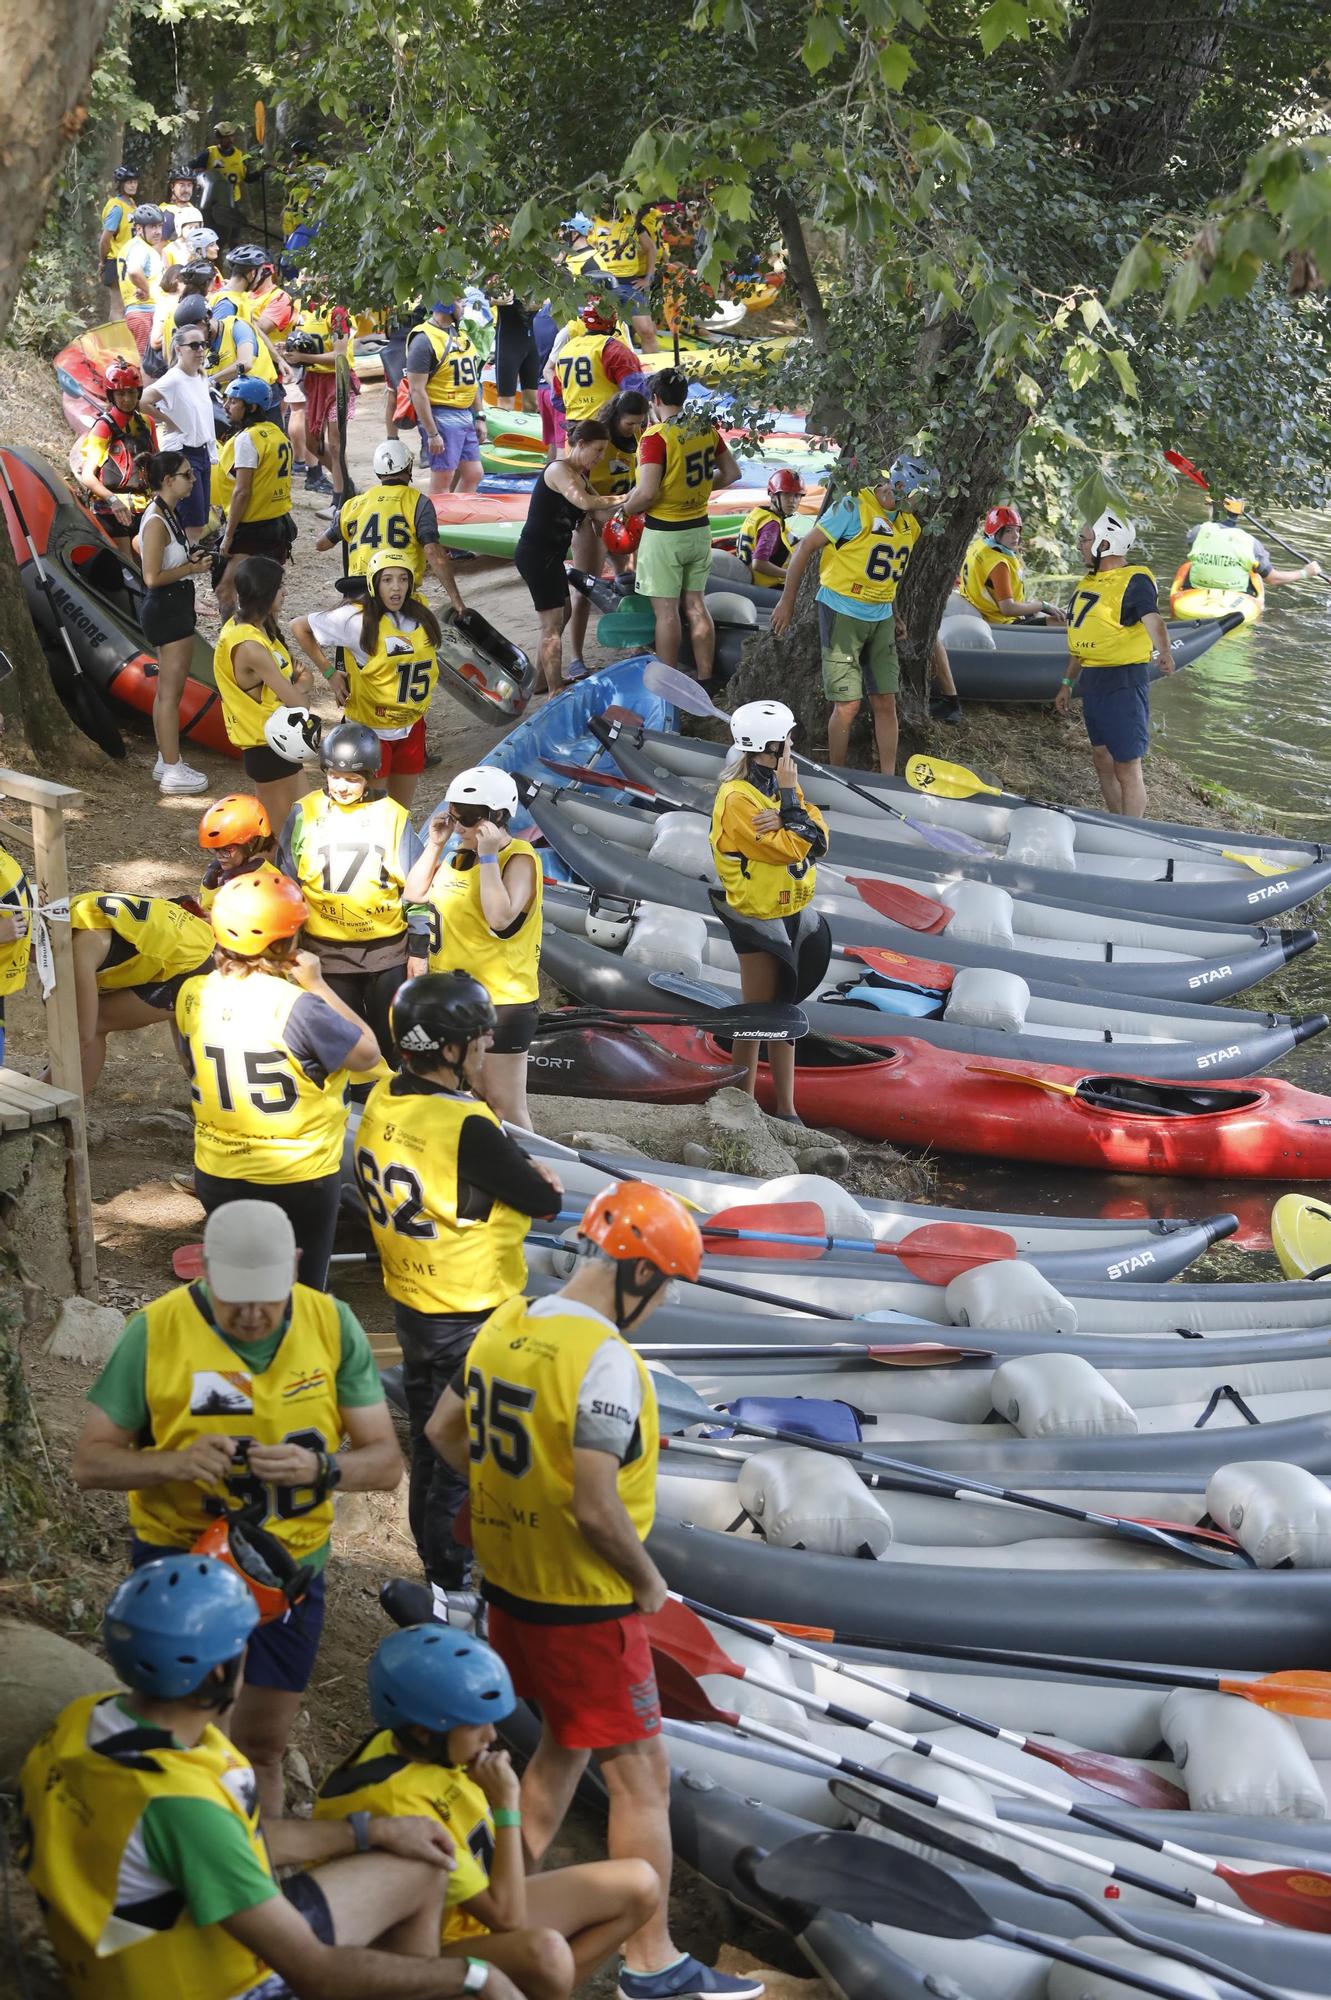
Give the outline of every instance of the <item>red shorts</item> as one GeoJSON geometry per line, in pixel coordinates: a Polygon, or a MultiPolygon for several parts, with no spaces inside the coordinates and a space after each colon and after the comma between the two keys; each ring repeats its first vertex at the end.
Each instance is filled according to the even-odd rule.
{"type": "Polygon", "coordinates": [[[548,386],[543,385],[539,391],[537,400],[542,424],[542,443],[548,453],[564,448],[566,444],[566,419],[562,406],[555,404],[552,393],[548,386]]]}
{"type": "MultiPolygon", "coordinates": [[[[307,437],[312,445],[318,444],[322,439],[330,413],[335,412],[336,396],[336,371],[306,369],[302,386],[306,401],[306,423],[307,437]]],[[[358,379],[352,374],[348,408],[348,421],[354,409],[359,386],[358,379]]]]}
{"type": "Polygon", "coordinates": [[[507,1664],[518,1696],[536,1703],[555,1741],[567,1749],[608,1749],[657,1736],[661,1730],[660,1701],[646,1629],[639,1613],[592,1623],[551,1624],[522,1621],[492,1603],[488,1613],[488,1639],[507,1664]]]}
{"type": "Polygon", "coordinates": [[[405,738],[381,741],[382,757],[378,775],[382,779],[391,773],[416,774],[424,771],[426,754],[426,734],[425,719],[422,715],[413,725],[409,734],[405,738]]]}

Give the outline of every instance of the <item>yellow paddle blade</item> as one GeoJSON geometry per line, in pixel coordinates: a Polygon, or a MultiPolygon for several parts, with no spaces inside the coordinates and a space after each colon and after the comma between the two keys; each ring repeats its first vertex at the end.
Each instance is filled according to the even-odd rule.
{"type": "Polygon", "coordinates": [[[1259,875],[1274,876],[1287,872],[1282,866],[1275,865],[1254,854],[1235,850],[1222,850],[1222,858],[1246,867],[1259,875]]]}
{"type": "Polygon", "coordinates": [[[263,99],[257,99],[254,106],[254,130],[256,142],[262,147],[266,137],[266,107],[263,99]]]}
{"type": "Polygon", "coordinates": [[[1049,1093],[1074,1098],[1078,1097],[1079,1085],[1070,1085],[1061,1081],[1024,1072],[973,1065],[966,1065],[967,1073],[991,1077],[1000,1081],[1037,1088],[1049,1093]]]}
{"type": "Polygon", "coordinates": [[[924,755],[916,755],[909,760],[905,768],[904,776],[911,787],[923,793],[964,800],[978,794],[1001,796],[1001,788],[990,784],[965,767],[924,755]]]}
{"type": "Polygon", "coordinates": [[[1222,1692],[1238,1695],[1266,1709],[1308,1717],[1331,1718],[1331,1676],[1311,1670],[1305,1671],[1294,1670],[1277,1673],[1255,1682],[1220,1681],[1222,1692]]]}
{"type": "Polygon", "coordinates": [[[1301,1280],[1331,1264],[1331,1206],[1301,1193],[1292,1192],[1281,1196],[1272,1209],[1270,1223],[1272,1242],[1284,1276],[1292,1280],[1301,1280]]]}

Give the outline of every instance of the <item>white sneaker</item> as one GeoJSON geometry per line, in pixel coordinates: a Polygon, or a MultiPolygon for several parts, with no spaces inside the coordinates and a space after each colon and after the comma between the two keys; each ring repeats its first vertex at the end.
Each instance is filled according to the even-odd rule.
{"type": "Polygon", "coordinates": [[[209,789],[210,782],[206,775],[194,769],[182,760],[174,764],[164,765],[159,781],[161,791],[167,795],[196,794],[209,789]]]}
{"type": "Polygon", "coordinates": [[[152,773],[154,781],[160,784],[166,767],[163,757],[159,750],[156,758],[152,773]]]}

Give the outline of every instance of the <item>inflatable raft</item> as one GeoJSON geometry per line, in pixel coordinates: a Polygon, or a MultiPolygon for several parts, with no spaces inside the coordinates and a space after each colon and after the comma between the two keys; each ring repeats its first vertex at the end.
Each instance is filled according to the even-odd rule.
{"type": "MultiPolygon", "coordinates": [[[[964,599],[952,597],[938,633],[946,648],[957,691],[961,699],[992,703],[1051,703],[1057,691],[1068,657],[1065,629],[1031,624],[989,625],[964,599]]],[[[1170,630],[1171,650],[1176,670],[1188,666],[1246,620],[1237,609],[1198,623],[1178,623],[1170,630]]],[[[1151,660],[1151,679],[1159,679],[1159,666],[1151,660]]]]}

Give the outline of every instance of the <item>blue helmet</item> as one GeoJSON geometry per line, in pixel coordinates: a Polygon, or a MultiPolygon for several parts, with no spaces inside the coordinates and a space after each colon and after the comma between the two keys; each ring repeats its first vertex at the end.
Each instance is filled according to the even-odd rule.
{"type": "Polygon", "coordinates": [[[563,231],[584,235],[589,235],[593,227],[593,219],[583,211],[577,211],[560,226],[563,231]]]}
{"type": "Polygon", "coordinates": [[[146,1564],[121,1583],[106,1606],[102,1635],[109,1660],[124,1684],[140,1693],[170,1701],[194,1692],[214,1668],[239,1659],[260,1618],[255,1598],[234,1568],[212,1558],[177,1553],[146,1564]]]}
{"type": "Polygon", "coordinates": [[[424,1624],[393,1632],[381,1642],[370,1664],[368,1680],[370,1707],[377,1726],[388,1730],[411,1725],[441,1736],[456,1727],[501,1722],[517,1705],[509,1672],[500,1656],[484,1642],[467,1633],[438,1624],[424,1624]]]}
{"type": "Polygon", "coordinates": [[[256,409],[266,410],[270,407],[271,397],[270,385],[252,376],[241,376],[234,379],[225,386],[223,393],[225,399],[236,399],[256,409]]]}
{"type": "Polygon", "coordinates": [[[885,473],[880,476],[880,483],[890,484],[896,497],[906,502],[913,497],[929,497],[937,494],[940,484],[938,470],[920,458],[909,454],[903,454],[894,460],[885,473]]]}

